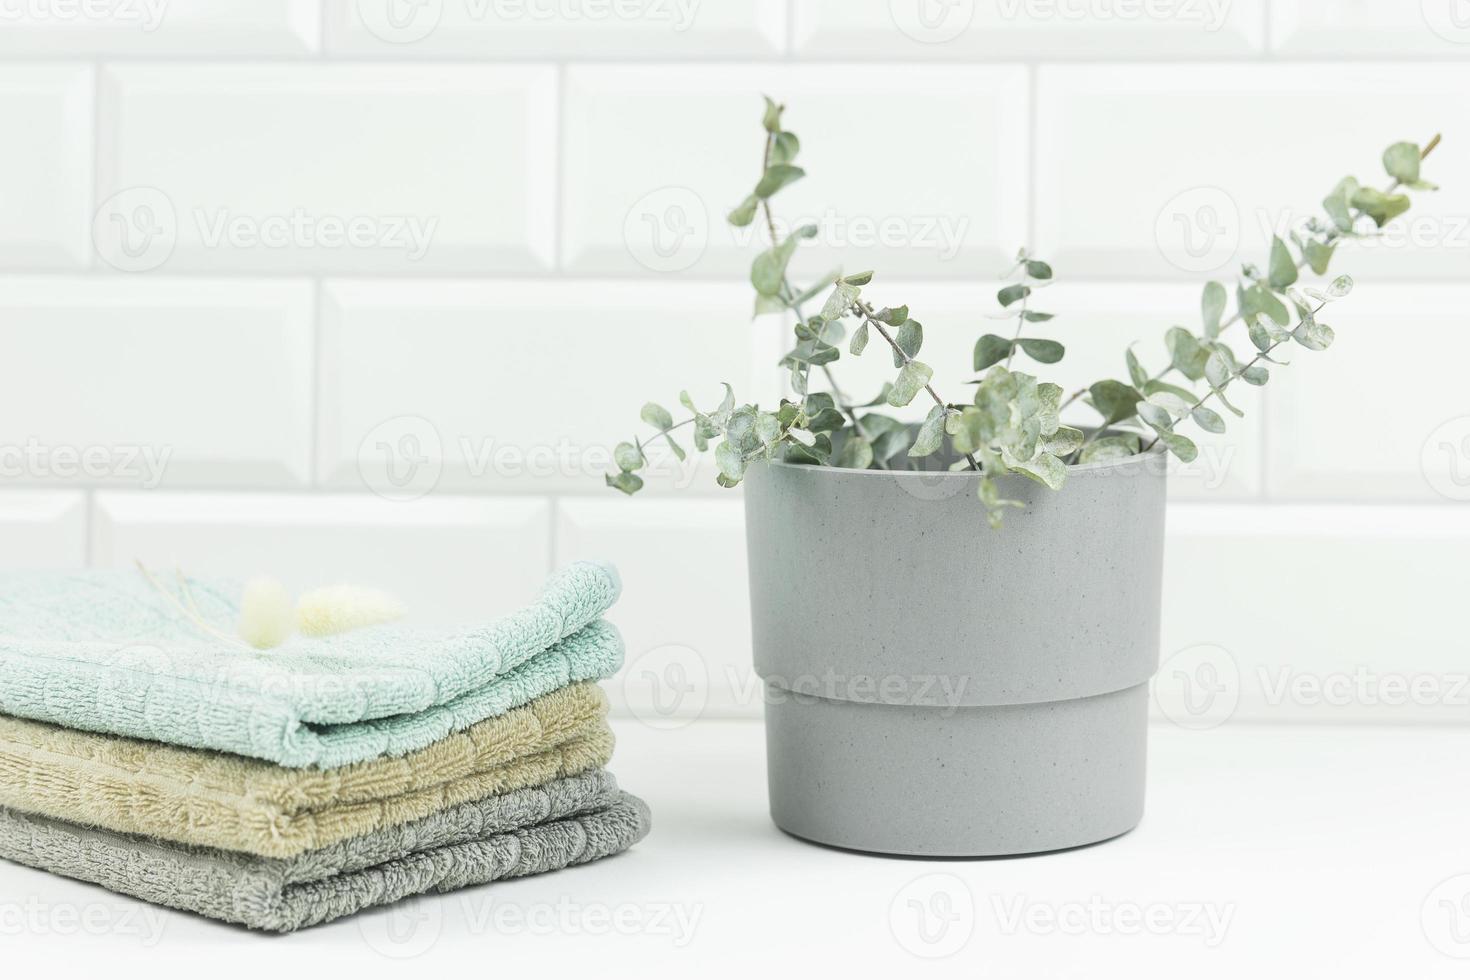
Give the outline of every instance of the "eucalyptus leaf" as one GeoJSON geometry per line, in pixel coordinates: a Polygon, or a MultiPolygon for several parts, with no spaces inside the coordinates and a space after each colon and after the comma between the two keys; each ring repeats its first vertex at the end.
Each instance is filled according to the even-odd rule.
{"type": "Polygon", "coordinates": [[[1023,284],[1014,284],[1001,288],[997,294],[997,300],[1002,307],[1007,307],[1018,301],[1029,297],[1031,293],[1031,288],[1023,284]]]}
{"type": "Polygon", "coordinates": [[[888,404],[897,407],[908,405],[913,399],[929,382],[932,377],[932,369],[921,361],[910,361],[902,367],[888,396],[888,404]]]}
{"type": "Polygon", "coordinates": [[[1209,353],[1205,366],[1205,375],[1212,388],[1218,389],[1224,387],[1232,377],[1232,366],[1221,351],[1217,350],[1209,353]]]}
{"type": "Polygon", "coordinates": [[[1218,335],[1227,301],[1226,289],[1219,282],[1211,281],[1205,285],[1201,299],[1201,309],[1203,329],[1206,336],[1212,340],[1218,335]]]}
{"type": "Polygon", "coordinates": [[[1165,340],[1170,354],[1172,366],[1190,380],[1196,381],[1204,377],[1205,366],[1209,353],[1192,333],[1183,327],[1175,326],[1166,331],[1165,340]]]}
{"type": "Polygon", "coordinates": [[[1273,236],[1268,269],[1268,280],[1273,290],[1282,290],[1294,284],[1299,276],[1296,262],[1286,245],[1279,236],[1273,236]]]}
{"type": "Polygon", "coordinates": [[[860,287],[839,280],[834,286],[819,315],[823,320],[832,320],[839,319],[846,314],[857,300],[860,294],[860,287]]]}
{"type": "Polygon", "coordinates": [[[1086,463],[1120,459],[1130,457],[1140,452],[1142,443],[1136,434],[1116,434],[1101,437],[1088,444],[1083,448],[1079,457],[1079,463],[1086,463]]]}
{"type": "Polygon", "coordinates": [[[1136,388],[1142,389],[1149,379],[1148,373],[1142,366],[1133,350],[1131,343],[1125,351],[1125,360],[1130,379],[1136,388]]]}
{"type": "Polygon", "coordinates": [[[1254,364],[1246,367],[1241,371],[1240,376],[1243,381],[1254,386],[1263,386],[1269,381],[1269,369],[1259,364],[1254,364]]]}
{"type": "Polygon", "coordinates": [[[741,480],[744,474],[745,464],[741,451],[727,440],[720,443],[715,449],[715,460],[720,473],[733,483],[741,480]]]}
{"type": "Polygon", "coordinates": [[[1013,344],[1011,339],[992,334],[985,334],[979,338],[974,348],[973,361],[973,369],[977,372],[982,371],[1003,360],[1010,356],[1013,344]]]}
{"type": "Polygon", "coordinates": [[[1065,349],[1061,343],[1051,340],[1032,338],[1021,338],[1018,343],[1022,350],[1033,359],[1040,363],[1047,364],[1056,363],[1064,357],[1065,349]]]}
{"type": "Polygon", "coordinates": [[[1025,476],[1054,490],[1060,490],[1066,479],[1066,466],[1060,458],[1047,452],[1040,452],[1028,460],[1006,460],[1008,467],[1013,471],[1025,476]]]}
{"type": "Polygon", "coordinates": [[[909,310],[906,305],[892,308],[884,307],[873,314],[873,319],[890,326],[896,326],[900,325],[909,319],[909,310]]]}
{"type": "Polygon", "coordinates": [[[1025,263],[1026,274],[1034,279],[1041,280],[1048,280],[1052,278],[1053,274],[1052,268],[1045,262],[1037,260],[1026,260],[1025,263]]]}
{"type": "Polygon", "coordinates": [[[646,458],[639,448],[628,442],[621,442],[614,448],[614,462],[622,472],[631,472],[643,467],[646,458]]]}
{"type": "Polygon", "coordinates": [[[1166,431],[1171,428],[1174,422],[1174,417],[1168,410],[1156,404],[1146,401],[1142,401],[1137,404],[1137,415],[1157,431],[1166,431]]]}
{"type": "Polygon", "coordinates": [[[947,413],[942,407],[936,405],[930,412],[919,429],[913,444],[909,449],[907,455],[916,458],[929,456],[940,449],[943,443],[944,429],[947,413]]]}
{"type": "Polygon", "coordinates": [[[834,461],[836,466],[851,469],[866,469],[872,466],[874,458],[873,449],[868,440],[854,433],[845,440],[839,453],[834,461]]]}
{"type": "Polygon", "coordinates": [[[1308,264],[1314,274],[1323,275],[1328,271],[1336,246],[1312,240],[1305,245],[1304,254],[1308,264]]]}
{"type": "Polygon", "coordinates": [[[1197,406],[1192,410],[1191,415],[1196,424],[1208,432],[1218,434],[1226,431],[1226,426],[1222,417],[1211,409],[1203,406],[1197,406]]]}
{"type": "Polygon", "coordinates": [[[660,430],[665,430],[673,426],[673,419],[668,410],[654,402],[649,402],[644,405],[640,413],[641,420],[650,425],[660,430]]]}
{"type": "Polygon", "coordinates": [[[896,332],[895,341],[899,350],[893,350],[894,366],[901,367],[906,360],[910,360],[918,354],[922,346],[923,340],[923,328],[919,322],[910,319],[903,322],[896,332]]]}
{"type": "Polygon", "coordinates": [[[765,110],[762,121],[763,126],[767,133],[774,134],[781,130],[781,116],[783,108],[768,96],[763,96],[765,104],[765,110]]]}
{"type": "Polygon", "coordinates": [[[1411,142],[1400,142],[1392,145],[1384,152],[1383,159],[1384,166],[1388,174],[1400,182],[1407,184],[1411,184],[1419,180],[1421,164],[1421,153],[1419,147],[1411,142]]]}
{"type": "Polygon", "coordinates": [[[794,160],[799,151],[800,145],[798,138],[793,133],[784,131],[775,134],[772,144],[770,162],[774,164],[786,164],[794,160]]]}
{"type": "Polygon", "coordinates": [[[605,484],[630,496],[634,494],[644,486],[644,481],[634,473],[621,470],[618,474],[605,474],[605,484]]]}
{"type": "Polygon", "coordinates": [[[749,226],[757,214],[760,199],[755,194],[749,195],[727,215],[727,220],[731,225],[739,227],[749,226]]]}
{"type": "Polygon", "coordinates": [[[849,353],[855,356],[861,355],[868,342],[869,336],[869,325],[865,320],[854,333],[849,346],[849,353]]]}
{"type": "Polygon", "coordinates": [[[783,188],[798,180],[805,175],[805,171],[795,165],[787,164],[778,164],[767,168],[754,190],[754,196],[762,200],[767,200],[783,188]]]}
{"type": "Polygon", "coordinates": [[[1088,390],[1091,404],[1102,415],[1104,427],[1136,415],[1136,407],[1142,400],[1142,395],[1134,388],[1119,381],[1109,379],[1094,383],[1088,390]]]}
{"type": "Polygon", "coordinates": [[[1198,449],[1194,442],[1183,435],[1173,432],[1161,432],[1158,437],[1171,453],[1185,463],[1193,462],[1198,457],[1198,449]]]}

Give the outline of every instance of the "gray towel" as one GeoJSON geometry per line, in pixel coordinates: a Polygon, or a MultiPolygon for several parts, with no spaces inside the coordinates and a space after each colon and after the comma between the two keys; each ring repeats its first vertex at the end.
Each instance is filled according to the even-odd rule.
{"type": "Polygon", "coordinates": [[[0,808],[0,857],[92,883],[151,902],[263,930],[287,932],[430,891],[445,892],[471,885],[565,868],[619,853],[643,838],[651,827],[648,808],[640,799],[619,790],[611,774],[601,770],[447,809],[409,824],[384,829],[288,859],[274,859],[172,843],[86,827],[0,808]]]}

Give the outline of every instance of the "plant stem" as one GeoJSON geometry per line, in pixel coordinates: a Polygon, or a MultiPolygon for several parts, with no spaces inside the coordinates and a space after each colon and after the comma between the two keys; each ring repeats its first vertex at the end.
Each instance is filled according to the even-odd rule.
{"type": "MultiPolygon", "coordinates": [[[[1009,370],[1015,354],[1016,348],[1025,324],[1025,316],[1029,300],[1029,292],[1022,297],[1020,310],[1017,319],[1017,325],[1010,349],[1004,367],[1009,370]]],[[[1025,285],[1025,275],[1023,274],[1020,284],[1025,285]]]]}
{"type": "MultiPolygon", "coordinates": [[[[875,318],[875,312],[869,304],[859,298],[854,303],[852,307],[865,322],[876,329],[893,350],[906,364],[914,360],[905,352],[888,331],[883,323],[875,318]]],[[[941,409],[947,414],[949,410],[947,402],[939,396],[931,384],[925,384],[924,389],[941,409]]],[[[974,470],[980,470],[979,462],[972,453],[965,453],[965,457],[974,470]]]]}

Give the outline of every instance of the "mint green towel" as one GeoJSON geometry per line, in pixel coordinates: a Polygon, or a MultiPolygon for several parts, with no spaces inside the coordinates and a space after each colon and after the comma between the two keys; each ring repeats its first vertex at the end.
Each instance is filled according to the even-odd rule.
{"type": "MultiPolygon", "coordinates": [[[[387,755],[402,755],[570,683],[609,677],[621,664],[623,645],[615,628],[599,618],[619,596],[620,582],[611,565],[578,561],[552,576],[536,602],[489,625],[459,629],[382,625],[322,638],[296,637],[267,652],[234,647],[200,630],[138,572],[11,573],[0,576],[0,712],[61,725],[255,757],[286,766],[334,768],[387,755]]],[[[232,630],[238,614],[239,586],[230,583],[190,578],[189,591],[203,620],[232,630]]]]}

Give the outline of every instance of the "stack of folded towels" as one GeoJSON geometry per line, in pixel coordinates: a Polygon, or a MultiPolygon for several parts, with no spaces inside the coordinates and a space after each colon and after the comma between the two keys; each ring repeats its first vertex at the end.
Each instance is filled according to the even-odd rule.
{"type": "Polygon", "coordinates": [[[620,582],[610,566],[583,561],[554,574],[535,603],[488,626],[450,630],[378,624],[319,638],[296,637],[262,652],[200,627],[234,628],[241,600],[239,587],[191,578],[164,586],[134,571],[0,575],[0,856],[155,902],[260,929],[287,932],[410,896],[558,869],[622,852],[649,832],[649,811],[604,769],[613,749],[605,696],[595,682],[614,673],[622,659],[622,639],[601,617],[618,596],[620,582]]]}

